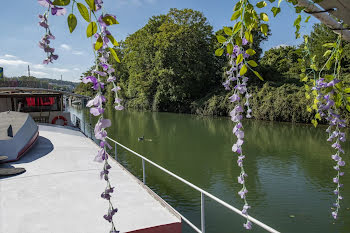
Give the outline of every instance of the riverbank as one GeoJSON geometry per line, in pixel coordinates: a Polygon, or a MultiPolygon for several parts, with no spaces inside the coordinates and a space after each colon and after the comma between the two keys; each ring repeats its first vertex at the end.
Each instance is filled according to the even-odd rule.
{"type": "MultiPolygon", "coordinates": [[[[257,86],[253,86],[250,91],[252,95],[250,101],[250,105],[253,111],[252,114],[252,118],[258,120],[282,122],[301,123],[311,124],[311,120],[314,119],[315,112],[308,112],[306,108],[312,106],[312,99],[305,99],[305,89],[292,83],[284,84],[280,86],[275,86],[274,83],[267,82],[261,87],[257,86]]],[[[124,100],[124,105],[126,109],[143,111],[180,113],[193,114],[203,116],[229,116],[229,112],[233,109],[234,105],[229,101],[229,97],[233,94],[230,92],[222,92],[210,93],[205,97],[195,101],[187,103],[186,105],[173,106],[173,108],[165,109],[152,108],[147,101],[141,101],[137,98],[129,99],[124,100]]],[[[344,112],[343,117],[349,125],[350,122],[350,115],[348,112],[344,112]]],[[[114,103],[111,101],[107,101],[108,105],[114,103]]],[[[321,124],[327,122],[321,121],[321,124]]]]}

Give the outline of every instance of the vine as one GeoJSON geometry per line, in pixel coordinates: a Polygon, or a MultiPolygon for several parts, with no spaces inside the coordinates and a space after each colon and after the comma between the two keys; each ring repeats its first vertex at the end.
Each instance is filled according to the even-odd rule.
{"type": "MultiPolygon", "coordinates": [[[[82,3],[73,0],[72,7],[72,12],[68,16],[67,21],[70,34],[74,31],[77,25],[77,21],[76,17],[73,13],[74,7],[76,5],[80,14],[88,23],[86,34],[87,38],[91,38],[95,56],[95,67],[91,75],[87,76],[82,79],[82,83],[93,83],[92,87],[96,92],[96,96],[88,102],[86,106],[90,108],[90,113],[95,116],[100,116],[94,128],[95,138],[100,141],[100,148],[97,155],[94,160],[98,162],[104,162],[103,169],[100,174],[102,178],[106,181],[106,187],[104,191],[101,195],[102,198],[107,200],[109,204],[107,213],[103,216],[105,220],[111,223],[111,228],[110,233],[118,233],[113,222],[113,216],[117,213],[118,209],[114,207],[111,201],[111,195],[116,187],[112,187],[108,174],[111,167],[108,161],[108,153],[106,152],[107,146],[110,150],[111,147],[106,140],[107,136],[106,128],[111,127],[111,120],[103,118],[104,108],[104,103],[107,101],[102,92],[105,86],[104,81],[113,83],[115,95],[116,110],[124,110],[117,93],[121,88],[114,83],[117,79],[112,75],[115,71],[113,67],[107,61],[111,54],[117,62],[120,62],[116,52],[113,47],[109,47],[109,42],[114,46],[118,46],[118,42],[114,38],[108,29],[109,26],[119,24],[115,16],[103,12],[97,19],[96,13],[103,8],[103,0],[85,0],[86,6],[82,3]],[[94,18],[96,21],[91,20],[94,18]]],[[[37,0],[40,5],[48,9],[43,15],[39,15],[41,22],[38,24],[46,29],[46,33],[39,45],[48,55],[43,63],[47,64],[58,58],[58,55],[53,54],[54,49],[49,47],[50,39],[55,39],[49,29],[48,19],[50,11],[52,15],[65,15],[66,9],[59,6],[66,6],[70,4],[70,0],[57,0],[53,1],[47,0],[37,0]]]]}

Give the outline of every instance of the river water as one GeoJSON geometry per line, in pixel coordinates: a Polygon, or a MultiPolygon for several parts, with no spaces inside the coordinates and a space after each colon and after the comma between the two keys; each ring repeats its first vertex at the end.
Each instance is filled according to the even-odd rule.
{"type": "MultiPolygon", "coordinates": [[[[343,199],[338,221],[334,221],[331,215],[331,208],[335,198],[333,192],[335,185],[331,180],[335,173],[331,156],[333,151],[326,139],[325,126],[314,127],[309,125],[248,120],[244,122],[245,134],[245,142],[243,150],[246,156],[244,164],[247,174],[248,202],[252,207],[248,212],[254,217],[281,232],[288,233],[341,233],[350,232],[350,142],[344,145],[346,166],[342,182],[345,186],[342,190],[343,199]]],[[[200,117],[192,115],[180,114],[124,111],[120,112],[109,110],[104,115],[112,120],[113,126],[108,130],[109,136],[130,148],[228,203],[240,209],[244,205],[237,193],[241,187],[236,181],[240,171],[236,161],[236,155],[230,150],[236,138],[232,134],[233,123],[227,118],[200,117]],[[143,135],[145,140],[137,141],[143,135]]],[[[146,184],[166,201],[200,228],[200,193],[146,163],[146,184]]],[[[245,219],[208,198],[205,203],[206,233],[225,233],[248,232],[241,227],[245,219]]],[[[118,161],[130,170],[133,174],[142,179],[142,166],[141,159],[118,147],[118,161]]],[[[89,116],[87,110],[71,109],[70,111],[82,118],[89,116]]],[[[184,223],[183,233],[195,232],[184,223]]],[[[251,232],[266,232],[255,225],[251,232]]],[[[117,188],[117,182],[113,182],[117,188]]]]}

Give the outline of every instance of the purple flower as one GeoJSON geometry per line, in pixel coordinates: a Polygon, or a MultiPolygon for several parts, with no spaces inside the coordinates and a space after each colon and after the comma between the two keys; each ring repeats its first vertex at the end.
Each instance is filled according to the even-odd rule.
{"type": "Polygon", "coordinates": [[[246,195],[246,193],[248,193],[247,189],[245,188],[242,189],[242,190],[237,193],[242,197],[240,198],[244,199],[246,195]]]}
{"type": "Polygon", "coordinates": [[[229,96],[229,99],[231,102],[235,102],[240,100],[240,99],[239,95],[235,94],[233,94],[230,98],[229,96]]]}
{"type": "Polygon", "coordinates": [[[120,104],[122,100],[123,99],[117,98],[115,98],[115,103],[120,104]]]}
{"type": "Polygon", "coordinates": [[[45,22],[39,22],[39,24],[40,26],[45,28],[46,29],[49,27],[47,23],[45,22]]]}
{"type": "Polygon", "coordinates": [[[333,181],[334,183],[338,183],[339,181],[338,177],[334,177],[336,178],[333,178],[333,181]]]}
{"type": "Polygon", "coordinates": [[[115,105],[115,109],[119,111],[123,110],[125,108],[121,105],[117,105],[116,107],[115,105]]]}
{"type": "Polygon", "coordinates": [[[345,161],[340,160],[339,162],[338,160],[338,165],[341,166],[345,166],[345,161]]]}
{"type": "Polygon", "coordinates": [[[48,7],[52,6],[52,2],[49,0],[38,0],[38,3],[42,6],[48,8],[48,7]]]}
{"type": "Polygon", "coordinates": [[[247,45],[248,44],[248,40],[245,38],[243,38],[242,41],[242,45],[247,45]]]}
{"type": "Polygon", "coordinates": [[[102,108],[90,108],[90,113],[95,116],[98,116],[104,112],[104,109],[102,108]]]}
{"type": "Polygon", "coordinates": [[[66,14],[66,9],[61,7],[56,7],[56,6],[52,8],[51,9],[52,16],[53,15],[61,16],[66,14]]]}
{"type": "Polygon", "coordinates": [[[246,204],[243,206],[242,213],[243,214],[247,215],[247,211],[250,207],[250,206],[246,204]]]}
{"type": "Polygon", "coordinates": [[[252,224],[248,219],[247,222],[244,224],[243,225],[245,228],[249,230],[252,229],[252,224]]]}
{"type": "Polygon", "coordinates": [[[337,215],[338,213],[334,211],[332,213],[332,217],[335,219],[337,219],[337,215]]]}
{"type": "Polygon", "coordinates": [[[105,72],[100,71],[96,70],[94,70],[91,72],[101,75],[99,76],[103,76],[103,77],[107,75],[107,73],[105,72]]]}
{"type": "Polygon", "coordinates": [[[122,89],[118,86],[114,87],[113,89],[110,89],[114,92],[116,92],[122,89]]]}
{"type": "Polygon", "coordinates": [[[116,80],[116,77],[112,76],[108,76],[110,77],[107,79],[107,82],[112,82],[116,80]]]}

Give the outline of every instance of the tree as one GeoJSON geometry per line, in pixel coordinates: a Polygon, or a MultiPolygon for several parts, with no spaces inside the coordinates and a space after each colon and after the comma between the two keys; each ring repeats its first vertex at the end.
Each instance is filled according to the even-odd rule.
{"type": "Polygon", "coordinates": [[[125,42],[125,59],[123,60],[128,68],[129,73],[127,97],[131,99],[131,106],[137,106],[142,105],[149,109],[165,111],[184,111],[189,108],[191,102],[196,99],[204,95],[218,80],[215,63],[216,58],[213,53],[214,48],[212,26],[209,25],[206,19],[201,12],[196,11],[189,9],[177,10],[179,9],[171,9],[167,15],[163,15],[152,17],[144,27],[128,37],[125,42]]]}

